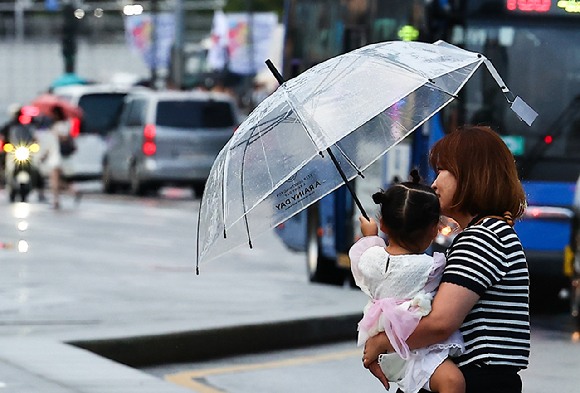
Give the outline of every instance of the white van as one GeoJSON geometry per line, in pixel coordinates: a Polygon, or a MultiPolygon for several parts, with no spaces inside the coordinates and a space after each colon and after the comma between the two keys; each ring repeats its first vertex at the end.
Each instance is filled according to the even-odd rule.
{"type": "Polygon", "coordinates": [[[55,88],[54,93],[82,109],[84,114],[82,119],[71,119],[71,133],[76,139],[77,150],[68,158],[63,161],[63,175],[70,180],[89,180],[101,178],[103,155],[106,148],[105,136],[116,127],[122,109],[125,96],[129,93],[129,88],[121,88],[109,85],[95,84],[97,85],[74,85],[55,88]]]}

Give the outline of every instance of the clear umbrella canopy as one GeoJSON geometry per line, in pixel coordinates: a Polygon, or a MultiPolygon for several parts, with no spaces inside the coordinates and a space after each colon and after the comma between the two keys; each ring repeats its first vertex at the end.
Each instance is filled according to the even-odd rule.
{"type": "Polygon", "coordinates": [[[276,226],[344,184],[326,149],[330,148],[348,179],[353,179],[452,100],[486,58],[480,54],[466,51],[443,42],[432,44],[413,42],[385,42],[364,47],[321,63],[283,84],[256,108],[241,125],[216,159],[207,182],[200,209],[198,236],[198,262],[212,259],[241,244],[251,244],[251,239],[276,226]]]}

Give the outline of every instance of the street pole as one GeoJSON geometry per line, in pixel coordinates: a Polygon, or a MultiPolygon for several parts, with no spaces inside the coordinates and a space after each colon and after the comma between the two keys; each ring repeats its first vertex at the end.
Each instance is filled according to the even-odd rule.
{"type": "Polygon", "coordinates": [[[75,62],[77,47],[76,39],[78,28],[78,20],[74,14],[75,8],[70,2],[64,5],[62,12],[63,14],[62,41],[62,51],[64,62],[65,73],[74,73],[75,69],[75,62]]]}
{"type": "Polygon", "coordinates": [[[24,5],[22,0],[18,0],[14,2],[15,25],[15,37],[17,42],[22,42],[24,38],[24,5]]]}
{"type": "Polygon", "coordinates": [[[151,0],[151,29],[150,33],[151,51],[151,76],[150,87],[156,91],[157,85],[157,35],[156,30],[157,26],[158,4],[158,0],[151,0]]]}
{"type": "Polygon", "coordinates": [[[249,62],[251,74],[255,74],[254,53],[254,39],[253,34],[254,30],[253,11],[253,0],[247,0],[248,24],[248,38],[249,58],[249,62]]]}
{"type": "Polygon", "coordinates": [[[176,0],[175,15],[175,34],[174,43],[171,56],[171,80],[174,85],[174,88],[181,90],[183,86],[184,60],[184,21],[183,0],[176,0]]]}

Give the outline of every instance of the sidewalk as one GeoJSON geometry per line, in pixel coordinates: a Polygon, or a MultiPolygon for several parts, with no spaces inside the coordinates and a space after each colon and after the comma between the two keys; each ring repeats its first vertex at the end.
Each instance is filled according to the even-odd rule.
{"type": "MultiPolygon", "coordinates": [[[[31,393],[114,392],[183,392],[191,391],[149,375],[131,367],[177,362],[187,362],[222,356],[349,339],[356,340],[356,325],[368,298],[358,290],[307,283],[303,255],[287,251],[273,233],[266,235],[267,248],[239,249],[228,253],[224,258],[201,266],[201,276],[195,276],[193,262],[179,263],[185,248],[179,241],[166,249],[159,245],[162,255],[155,264],[122,245],[132,241],[151,244],[155,239],[139,233],[116,244],[114,238],[119,236],[99,224],[119,215],[113,208],[92,202],[89,196],[76,214],[59,214],[58,223],[48,234],[46,230],[35,233],[34,228],[48,227],[43,220],[54,220],[54,213],[40,205],[32,206],[31,227],[27,234],[31,247],[27,254],[3,250],[0,258],[0,389],[5,392],[31,393]],[[74,247],[62,246],[63,238],[75,242],[74,247]],[[90,228],[94,235],[84,234],[84,227],[90,228]],[[86,255],[78,255],[78,249],[86,249],[86,255]],[[108,252],[115,251],[116,259],[110,258],[108,252]],[[252,260],[252,268],[248,269],[246,260],[252,260]]],[[[166,210],[161,218],[174,222],[193,219],[194,213],[166,210]]],[[[144,226],[146,221],[131,205],[124,206],[130,225],[144,226]]],[[[11,223],[0,223],[0,233],[6,237],[11,223]]],[[[0,204],[0,214],[11,215],[9,207],[0,204]]],[[[120,228],[125,221],[117,218],[120,228]]],[[[156,253],[144,248],[143,253],[156,253]]]]}

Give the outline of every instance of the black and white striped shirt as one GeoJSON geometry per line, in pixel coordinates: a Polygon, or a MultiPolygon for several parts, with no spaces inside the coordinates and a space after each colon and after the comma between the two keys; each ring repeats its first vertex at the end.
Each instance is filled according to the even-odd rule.
{"type": "Polygon", "coordinates": [[[527,368],[530,348],[529,297],[529,274],[526,260],[521,243],[512,227],[502,220],[490,216],[479,223],[469,226],[457,236],[447,252],[447,264],[441,282],[453,283],[469,289],[478,294],[480,298],[465,319],[460,329],[465,342],[466,352],[454,360],[460,367],[467,365],[485,365],[512,366],[520,368],[527,368]]]}

